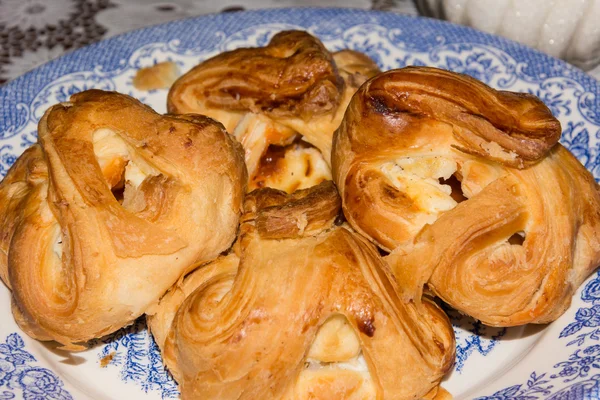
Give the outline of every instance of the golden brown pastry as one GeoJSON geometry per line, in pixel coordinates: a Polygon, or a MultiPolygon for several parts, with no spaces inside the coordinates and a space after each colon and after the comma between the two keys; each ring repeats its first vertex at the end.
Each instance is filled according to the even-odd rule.
{"type": "Polygon", "coordinates": [[[0,185],[0,277],[12,289],[14,317],[26,333],[40,340],[56,340],[71,349],[83,348],[78,343],[107,334],[130,323],[153,306],[193,263],[213,259],[230,246],[236,235],[247,177],[241,146],[215,121],[198,115],[162,116],[130,97],[116,93],[91,90],[71,96],[71,101],[52,106],[39,122],[38,141],[19,158],[0,185]]]}
{"type": "Polygon", "coordinates": [[[169,88],[177,79],[180,75],[178,65],[172,61],[166,61],[147,67],[139,69],[133,79],[133,86],[139,90],[148,91],[169,88]]]}
{"type": "Polygon", "coordinates": [[[413,399],[436,394],[440,380],[453,364],[455,347],[453,331],[445,314],[433,303],[426,299],[419,305],[401,302],[386,265],[382,261],[375,247],[353,232],[334,223],[340,208],[340,201],[333,183],[329,181],[291,195],[269,188],[255,190],[246,197],[240,237],[234,246],[235,252],[195,271],[165,296],[148,323],[162,351],[164,361],[178,383],[183,399],[413,399]]]}
{"type": "MultiPolygon", "coordinates": [[[[265,157],[270,145],[288,146],[299,136],[322,152],[321,157],[314,148],[310,157],[313,171],[321,169],[320,165],[325,164],[325,168],[313,182],[330,179],[329,164],[333,132],[338,127],[350,98],[364,81],[379,72],[378,67],[370,58],[358,52],[347,50],[330,53],[316,37],[301,31],[286,31],[276,34],[267,46],[259,48],[244,48],[223,53],[201,63],[176,81],[168,94],[168,110],[172,113],[199,113],[210,116],[223,123],[229,132],[233,132],[240,142],[244,145],[251,184],[263,180],[261,176],[253,179],[260,160],[265,157]]],[[[285,161],[295,165],[286,168],[270,183],[283,182],[275,187],[283,190],[296,184],[288,178],[297,167],[293,161],[285,161]]],[[[294,160],[305,157],[306,151],[296,151],[288,147],[289,159],[294,160]]]]}
{"type": "Polygon", "coordinates": [[[558,141],[561,132],[559,123],[544,104],[533,95],[496,91],[468,76],[431,68],[411,67],[384,73],[365,83],[353,98],[335,138],[332,158],[334,177],[342,196],[345,215],[352,226],[391,253],[388,259],[404,291],[404,300],[419,299],[424,284],[453,307],[490,325],[503,326],[549,322],[560,316],[569,305],[574,291],[600,262],[600,199],[597,185],[591,175],[558,141]]]}

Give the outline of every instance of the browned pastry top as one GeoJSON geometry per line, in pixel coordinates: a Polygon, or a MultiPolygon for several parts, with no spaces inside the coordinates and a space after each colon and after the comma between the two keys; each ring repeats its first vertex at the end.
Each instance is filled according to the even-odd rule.
{"type": "Polygon", "coordinates": [[[352,226],[391,253],[389,260],[405,291],[404,299],[418,299],[424,284],[454,307],[489,324],[503,326],[552,321],[564,312],[574,291],[600,262],[600,197],[593,176],[559,143],[560,124],[542,102],[532,95],[497,91],[468,76],[428,67],[409,67],[383,73],[365,83],[353,97],[334,139],[332,158],[333,176],[342,196],[345,215],[352,226]]]}
{"type": "MultiPolygon", "coordinates": [[[[230,110],[272,114],[276,116],[300,116],[305,119],[312,116],[329,112],[337,107],[340,101],[343,87],[343,82],[339,76],[331,55],[319,40],[303,31],[284,31],[275,35],[267,46],[259,48],[244,48],[220,54],[198,65],[172,87],[171,93],[176,93],[189,85],[193,86],[192,95],[198,98],[204,98],[207,106],[230,110]]],[[[177,96],[169,96],[168,108],[170,112],[178,112],[186,108],[177,96]]]]}
{"type": "Polygon", "coordinates": [[[435,393],[441,377],[451,368],[454,358],[454,339],[452,327],[444,313],[430,301],[418,305],[401,302],[391,275],[374,247],[357,234],[334,224],[340,205],[336,190],[330,181],[290,195],[269,188],[256,190],[247,197],[239,242],[235,252],[195,271],[162,299],[155,315],[150,318],[150,327],[162,349],[165,362],[180,386],[182,398],[256,399],[261,398],[306,399],[312,398],[351,399],[379,398],[392,399],[412,399],[435,393]],[[342,365],[354,365],[355,370],[344,369],[342,365]],[[360,360],[367,365],[360,369],[360,360]]]}
{"type": "MultiPolygon", "coordinates": [[[[346,50],[330,53],[318,38],[302,31],[284,31],[275,35],[266,47],[244,48],[225,52],[202,62],[184,75],[173,85],[168,96],[168,110],[172,113],[185,113],[194,112],[209,116],[223,123],[229,132],[240,131],[238,125],[248,123],[243,119],[248,113],[265,117],[278,125],[281,133],[280,142],[289,136],[298,133],[322,152],[325,162],[329,163],[333,131],[338,127],[351,96],[364,81],[379,72],[377,65],[368,57],[356,51],[346,50]]],[[[243,137],[257,134],[238,132],[237,136],[243,144],[243,137]]],[[[280,143],[269,141],[267,137],[266,145],[280,143]]],[[[250,150],[256,152],[255,143],[250,150]]]]}
{"type": "Polygon", "coordinates": [[[39,123],[39,141],[20,157],[0,185],[0,227],[3,233],[0,242],[0,276],[13,292],[15,318],[26,332],[40,339],[53,339],[70,346],[111,332],[131,322],[155,303],[193,262],[212,259],[229,247],[235,237],[247,178],[241,146],[215,121],[198,115],[161,116],[131,97],[115,93],[90,90],[72,96],[71,101],[51,107],[39,123]]]}
{"type": "MultiPolygon", "coordinates": [[[[357,119],[371,121],[368,133],[359,132],[352,140],[353,149],[359,146],[375,151],[398,147],[406,148],[425,140],[420,129],[429,121],[447,124],[452,130],[454,140],[453,147],[467,153],[481,156],[508,166],[522,168],[539,160],[558,142],[561,132],[560,123],[552,115],[549,109],[535,96],[529,94],[494,90],[480,81],[468,76],[430,67],[407,67],[382,73],[361,88],[348,113],[348,119],[360,112],[369,114],[355,115],[357,119]]],[[[364,150],[356,150],[362,154],[364,150]]]]}

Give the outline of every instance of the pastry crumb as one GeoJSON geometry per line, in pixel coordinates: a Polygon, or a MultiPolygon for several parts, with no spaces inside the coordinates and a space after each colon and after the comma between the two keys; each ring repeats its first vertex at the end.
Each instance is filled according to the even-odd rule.
{"type": "Polygon", "coordinates": [[[171,61],[158,63],[150,67],[142,68],[138,70],[133,80],[133,84],[136,89],[147,91],[159,89],[165,89],[170,87],[180,75],[179,69],[176,63],[171,61]]]}
{"type": "Polygon", "coordinates": [[[107,367],[116,355],[116,352],[113,351],[104,357],[101,358],[100,362],[100,366],[103,368],[107,367]]]}

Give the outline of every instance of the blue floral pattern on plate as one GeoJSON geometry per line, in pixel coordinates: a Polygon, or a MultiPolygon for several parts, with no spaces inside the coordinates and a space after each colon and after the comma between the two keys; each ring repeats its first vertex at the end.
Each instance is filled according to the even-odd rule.
{"type": "Polygon", "coordinates": [[[0,344],[0,399],[4,400],[18,398],[22,398],[28,400],[41,400],[45,399],[60,400],[72,400],[72,396],[68,391],[64,389],[62,380],[54,373],[48,369],[33,365],[37,360],[32,354],[25,350],[25,344],[21,336],[17,333],[12,333],[6,338],[5,342],[0,344]]]}
{"type": "Polygon", "coordinates": [[[480,397],[475,400],[533,400],[545,398],[556,400],[600,399],[600,327],[600,275],[598,274],[584,286],[580,299],[591,304],[591,307],[580,307],[575,314],[575,320],[564,327],[559,336],[560,339],[571,337],[565,346],[572,346],[576,348],[567,360],[556,363],[553,367],[554,372],[532,372],[529,378],[525,384],[519,384],[497,391],[493,395],[480,397]],[[562,382],[556,386],[556,381],[562,382]],[[590,344],[594,342],[599,344],[590,344]]]}
{"type": "Polygon", "coordinates": [[[129,327],[122,329],[102,340],[104,345],[98,355],[99,362],[110,360],[105,366],[115,366],[119,368],[121,379],[126,382],[133,382],[141,386],[143,392],[159,391],[162,398],[179,398],[179,393],[176,383],[164,368],[159,349],[151,335],[147,332],[144,318],[142,317],[129,327]]]}
{"type": "MultiPolygon", "coordinates": [[[[165,91],[141,92],[132,87],[132,79],[137,69],[165,60],[176,61],[183,71],[218,52],[244,46],[266,44],[275,32],[286,29],[305,29],[318,35],[331,50],[347,47],[367,53],[384,69],[415,65],[432,65],[468,74],[500,89],[530,92],[540,97],[564,125],[561,142],[599,179],[600,175],[600,84],[567,64],[503,39],[443,22],[361,10],[315,9],[284,10],[280,9],[209,16],[181,21],[141,30],[76,51],[29,73],[0,89],[0,175],[4,175],[19,154],[36,140],[36,125],[49,105],[66,100],[71,94],[90,88],[121,91],[132,95],[164,112],[165,91]]],[[[581,295],[574,303],[579,309],[562,326],[553,343],[564,349],[564,357],[542,368],[535,366],[518,381],[479,399],[495,400],[564,399],[573,400],[599,398],[600,362],[600,278],[596,276],[586,284],[581,295]]],[[[164,398],[177,397],[177,387],[162,365],[159,351],[145,328],[142,319],[104,339],[95,353],[95,361],[109,360],[107,371],[117,371],[121,379],[138,387],[145,393],[154,393],[164,398]]],[[[23,349],[23,343],[18,333],[11,333],[6,343],[0,346],[0,389],[20,390],[23,397],[62,399],[71,397],[60,380],[48,369],[30,366],[36,360],[23,349]],[[5,360],[3,351],[28,355],[19,366],[23,379],[16,379],[17,364],[5,360]]],[[[449,310],[457,338],[457,355],[456,374],[467,373],[471,365],[485,365],[487,359],[498,354],[511,330],[488,327],[449,310]]],[[[0,400],[14,397],[14,392],[0,391],[0,400]]]]}

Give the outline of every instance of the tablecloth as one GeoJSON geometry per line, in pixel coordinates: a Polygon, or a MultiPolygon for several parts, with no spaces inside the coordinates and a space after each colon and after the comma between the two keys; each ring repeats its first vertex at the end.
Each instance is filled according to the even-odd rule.
{"type": "Polygon", "coordinates": [[[385,10],[417,15],[417,10],[412,0],[216,0],[173,0],[169,1],[151,0],[0,0],[0,84],[15,78],[36,67],[67,52],[92,43],[130,30],[192,16],[218,12],[232,12],[250,9],[282,7],[315,6],[330,6],[385,10]]]}
{"type": "MultiPolygon", "coordinates": [[[[391,11],[413,15],[419,15],[414,0],[159,0],[0,0],[0,85],[38,66],[67,52],[106,38],[135,29],[178,19],[210,13],[229,12],[263,8],[315,6],[328,7],[348,7],[391,11]]],[[[587,73],[600,80],[600,66],[587,73]]]]}

